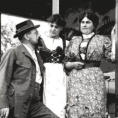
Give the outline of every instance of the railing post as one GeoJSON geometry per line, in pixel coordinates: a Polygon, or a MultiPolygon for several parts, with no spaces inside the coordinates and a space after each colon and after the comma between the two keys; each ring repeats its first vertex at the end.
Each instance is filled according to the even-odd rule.
{"type": "Polygon", "coordinates": [[[115,14],[116,20],[115,18],[116,22],[116,36],[117,34],[116,43],[116,65],[115,74],[116,72],[115,81],[115,86],[116,90],[115,88],[116,92],[116,101],[115,112],[115,116],[118,118],[118,0],[116,0],[115,14]]]}

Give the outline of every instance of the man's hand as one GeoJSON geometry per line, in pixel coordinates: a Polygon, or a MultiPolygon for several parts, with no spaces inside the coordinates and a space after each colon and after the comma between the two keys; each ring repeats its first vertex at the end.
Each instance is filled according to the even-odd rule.
{"type": "Polygon", "coordinates": [[[0,118],[7,118],[9,114],[9,108],[1,108],[0,111],[0,118]]]}

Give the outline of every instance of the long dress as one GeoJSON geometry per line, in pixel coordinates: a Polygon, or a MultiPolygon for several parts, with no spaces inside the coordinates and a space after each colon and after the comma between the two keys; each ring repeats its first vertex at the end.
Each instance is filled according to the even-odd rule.
{"type": "Polygon", "coordinates": [[[85,43],[82,37],[83,36],[73,37],[65,51],[65,57],[66,55],[65,61],[71,61],[69,62],[78,61],[82,62],[81,61],[85,64],[83,68],[79,70],[73,69],[68,73],[68,77],[67,78],[68,82],[67,93],[67,103],[66,110],[68,117],[69,118],[105,118],[106,106],[106,93],[104,76],[102,71],[99,67],[101,59],[104,57],[108,59],[110,59],[111,42],[108,37],[106,37],[99,35],[95,35],[85,44],[83,43],[85,43]]]}
{"type": "Polygon", "coordinates": [[[47,37],[44,37],[43,40],[47,49],[43,53],[43,55],[44,65],[46,69],[45,74],[44,82],[43,99],[44,104],[58,116],[61,118],[65,118],[65,114],[66,98],[66,73],[64,71],[63,64],[62,62],[64,57],[63,48],[63,43],[61,38],[55,39],[47,37]]]}

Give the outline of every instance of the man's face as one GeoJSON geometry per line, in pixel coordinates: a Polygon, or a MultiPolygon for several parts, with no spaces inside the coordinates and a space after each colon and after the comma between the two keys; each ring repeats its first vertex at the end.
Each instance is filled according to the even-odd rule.
{"type": "Polygon", "coordinates": [[[31,30],[28,34],[28,36],[30,43],[34,45],[38,43],[38,37],[39,37],[37,29],[35,29],[31,30]]]}
{"type": "Polygon", "coordinates": [[[50,31],[49,29],[50,37],[54,38],[52,37],[58,37],[60,32],[62,29],[63,28],[59,26],[55,23],[51,23],[50,26],[50,31]]]}

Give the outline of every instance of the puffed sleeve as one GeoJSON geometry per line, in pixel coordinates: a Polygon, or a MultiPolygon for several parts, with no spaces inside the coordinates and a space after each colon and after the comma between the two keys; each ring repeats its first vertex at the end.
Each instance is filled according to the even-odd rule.
{"type": "Polygon", "coordinates": [[[104,46],[103,47],[104,51],[104,55],[106,59],[110,60],[111,58],[111,48],[112,44],[110,38],[106,36],[104,38],[104,46]]]}
{"type": "Polygon", "coordinates": [[[49,58],[52,53],[50,50],[44,47],[42,48],[40,48],[40,53],[41,57],[43,60],[43,62],[46,62],[46,59],[49,58]]]}
{"type": "Polygon", "coordinates": [[[70,41],[68,45],[65,50],[65,59],[66,63],[68,60],[69,62],[76,61],[77,57],[78,59],[78,55],[79,41],[80,41],[78,36],[74,36],[70,41]]]}

